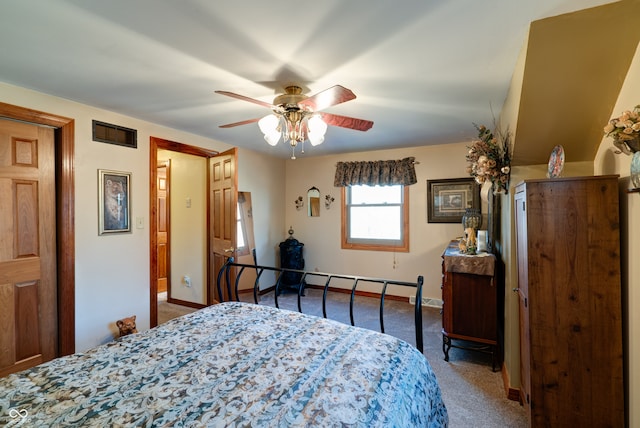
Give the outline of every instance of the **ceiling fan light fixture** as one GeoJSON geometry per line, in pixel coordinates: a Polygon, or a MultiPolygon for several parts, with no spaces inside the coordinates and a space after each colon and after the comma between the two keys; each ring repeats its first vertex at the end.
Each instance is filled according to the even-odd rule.
{"type": "Polygon", "coordinates": [[[326,108],[352,100],[356,98],[355,94],[347,88],[337,85],[310,96],[302,94],[302,87],[291,85],[285,88],[285,93],[276,96],[272,104],[242,95],[226,91],[215,91],[216,93],[256,104],[271,109],[272,113],[260,119],[251,119],[219,126],[223,129],[257,122],[265,140],[272,146],[276,146],[281,136],[285,144],[290,145],[292,152],[292,159],[295,159],[295,149],[299,145],[302,153],[304,153],[304,142],[308,139],[313,146],[323,143],[328,124],[361,131],[366,131],[372,127],[373,122],[371,121],[338,115],[318,112],[326,108]]]}
{"type": "Polygon", "coordinates": [[[281,134],[279,127],[280,123],[279,117],[274,114],[269,114],[258,121],[258,125],[260,129],[264,136],[265,141],[272,146],[276,146],[280,138],[281,134]]]}
{"type": "Polygon", "coordinates": [[[310,142],[312,146],[316,146],[320,144],[324,141],[324,136],[320,135],[321,136],[317,136],[311,133],[307,136],[309,137],[309,142],[310,142]]]}
{"type": "Polygon", "coordinates": [[[307,125],[308,129],[308,138],[310,142],[314,147],[320,144],[324,141],[324,136],[327,130],[328,126],[322,119],[321,116],[316,114],[312,116],[308,119],[307,125]]]}
{"type": "Polygon", "coordinates": [[[276,146],[278,143],[281,135],[278,131],[267,134],[264,134],[264,138],[267,143],[272,146],[276,146]]]}
{"type": "Polygon", "coordinates": [[[279,117],[274,114],[269,114],[258,121],[258,125],[262,133],[266,135],[273,132],[277,130],[279,123],[279,117]]]}

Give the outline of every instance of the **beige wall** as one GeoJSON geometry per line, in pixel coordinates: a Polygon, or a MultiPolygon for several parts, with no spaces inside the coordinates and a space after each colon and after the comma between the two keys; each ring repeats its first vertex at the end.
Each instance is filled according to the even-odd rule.
{"type": "MultiPolygon", "coordinates": [[[[218,151],[228,150],[230,146],[224,143],[100,109],[6,84],[0,82],[0,101],[75,119],[75,244],[76,350],[80,351],[111,340],[117,332],[115,320],[136,313],[139,330],[150,326],[149,239],[149,138],[152,136],[218,151]],[[133,227],[132,233],[98,236],[97,193],[97,169],[106,169],[131,172],[132,220],[142,216],[144,229],[133,227]],[[92,141],[91,124],[92,118],[138,130],[138,148],[134,149],[92,141]]],[[[252,191],[254,208],[260,231],[256,228],[256,244],[265,251],[276,246],[281,234],[273,231],[282,229],[283,217],[284,161],[256,154],[248,150],[239,150],[238,181],[243,190],[252,191]]],[[[273,256],[264,253],[263,258],[273,264],[273,256]]]]}
{"type": "MultiPolygon", "coordinates": [[[[462,225],[455,223],[427,223],[427,180],[435,179],[468,177],[465,158],[468,143],[421,147],[307,158],[300,156],[295,160],[288,160],[286,164],[286,191],[285,222],[279,236],[280,240],[287,238],[287,229],[291,225],[295,232],[294,237],[304,243],[304,256],[307,270],[416,281],[418,275],[424,276],[423,297],[441,299],[441,255],[450,240],[463,235],[462,225]],[[387,160],[404,158],[410,156],[416,157],[417,184],[410,186],[410,253],[399,253],[377,251],[341,250],[340,232],[341,216],[340,207],[341,189],[333,186],[336,162],[342,161],[387,160]],[[306,198],[307,190],[313,186],[317,187],[321,194],[320,217],[307,216],[306,198]],[[334,197],[335,201],[327,211],[323,199],[328,194],[334,197]],[[301,195],[305,200],[304,209],[296,210],[294,202],[301,195]]],[[[390,294],[409,295],[408,290],[390,290],[390,294]]]]}
{"type": "Polygon", "coordinates": [[[170,264],[171,298],[201,304],[206,304],[206,276],[207,241],[206,216],[207,212],[206,197],[207,159],[199,156],[164,150],[158,150],[158,160],[171,160],[170,175],[170,264]],[[190,278],[190,287],[184,280],[185,275],[190,278]]]}
{"type": "MultiPolygon", "coordinates": [[[[616,154],[610,138],[604,138],[599,149],[594,163],[596,174],[620,174],[621,234],[621,253],[624,337],[625,351],[625,367],[628,391],[627,400],[629,407],[629,427],[640,427],[640,409],[636,404],[640,402],[640,310],[640,262],[640,221],[640,193],[627,193],[627,189],[631,187],[629,179],[630,172],[631,157],[623,154],[616,154]]],[[[640,103],[640,45],[639,45],[616,103],[610,117],[618,117],[622,111],[631,109],[640,103]]]]}
{"type": "MultiPolygon", "coordinates": [[[[252,200],[254,234],[258,264],[266,266],[278,266],[276,249],[278,244],[282,239],[282,234],[285,227],[285,194],[283,190],[285,186],[285,160],[267,157],[259,153],[239,148],[238,173],[238,190],[250,192],[252,200]]],[[[275,279],[273,272],[265,272],[260,278],[260,288],[263,289],[274,285],[275,279]]],[[[256,138],[257,144],[266,144],[262,138],[256,138]]]]}

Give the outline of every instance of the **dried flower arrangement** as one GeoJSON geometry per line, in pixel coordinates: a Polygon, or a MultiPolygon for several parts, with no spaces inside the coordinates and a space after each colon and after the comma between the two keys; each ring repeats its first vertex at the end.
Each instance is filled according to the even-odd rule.
{"type": "Polygon", "coordinates": [[[604,128],[604,132],[607,137],[613,138],[613,143],[616,148],[620,150],[615,153],[623,153],[630,155],[640,150],[640,105],[636,105],[633,110],[625,110],[619,117],[611,119],[604,128]]]}
{"type": "Polygon", "coordinates": [[[494,193],[508,192],[510,175],[511,153],[510,135],[508,132],[504,134],[499,131],[495,135],[487,128],[483,125],[474,124],[478,132],[478,139],[473,141],[466,156],[466,160],[470,163],[466,171],[480,184],[487,182],[492,182],[494,193]]]}

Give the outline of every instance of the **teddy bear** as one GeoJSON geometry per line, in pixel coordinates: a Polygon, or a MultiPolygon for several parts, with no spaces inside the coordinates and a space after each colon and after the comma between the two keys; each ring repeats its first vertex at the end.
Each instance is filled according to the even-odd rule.
{"type": "Polygon", "coordinates": [[[138,332],[136,325],[136,317],[134,314],[133,316],[124,318],[120,320],[116,321],[116,324],[119,329],[120,338],[121,337],[134,333],[138,332]]]}

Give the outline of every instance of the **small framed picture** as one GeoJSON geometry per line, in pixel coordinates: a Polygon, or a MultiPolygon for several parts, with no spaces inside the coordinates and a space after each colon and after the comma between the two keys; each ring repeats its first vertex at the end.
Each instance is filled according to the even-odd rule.
{"type": "Polygon", "coordinates": [[[480,187],[473,178],[461,178],[455,179],[427,180],[427,189],[428,223],[452,223],[461,222],[462,218],[467,208],[472,208],[481,209],[480,200],[480,187]]]}
{"type": "Polygon", "coordinates": [[[99,235],[103,235],[107,234],[131,232],[130,211],[131,193],[130,195],[131,177],[131,173],[99,169],[98,172],[98,180],[99,186],[98,190],[99,200],[99,235]]]}

